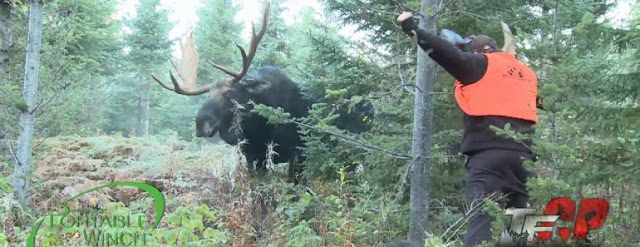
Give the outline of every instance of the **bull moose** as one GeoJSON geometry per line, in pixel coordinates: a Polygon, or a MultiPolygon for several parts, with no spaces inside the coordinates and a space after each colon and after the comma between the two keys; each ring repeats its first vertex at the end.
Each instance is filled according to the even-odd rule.
{"type": "MultiPolygon", "coordinates": [[[[303,144],[297,125],[292,123],[284,124],[274,124],[268,123],[267,119],[252,111],[253,107],[251,102],[281,109],[289,113],[291,117],[296,118],[307,116],[314,101],[304,98],[298,83],[293,82],[281,69],[274,67],[262,67],[248,74],[249,68],[261,40],[267,28],[269,16],[269,5],[267,1],[260,31],[257,33],[253,30],[248,54],[241,46],[237,45],[241,53],[243,64],[242,70],[238,73],[220,65],[210,62],[212,66],[231,76],[209,85],[196,87],[197,74],[199,62],[198,54],[190,34],[185,43],[181,45],[182,54],[179,66],[172,62],[183,82],[179,84],[170,71],[170,76],[173,87],[169,86],[153,74],[153,79],[163,87],[182,95],[198,95],[209,93],[208,98],[197,112],[196,121],[196,137],[212,137],[218,132],[223,141],[231,145],[238,145],[240,140],[245,140],[241,146],[241,150],[250,168],[255,164],[259,176],[266,170],[265,162],[270,154],[269,149],[270,144],[276,154],[271,160],[275,163],[289,162],[288,173],[289,179],[297,182],[303,159],[300,148],[303,144]],[[239,122],[237,118],[238,115],[242,116],[239,122]]],[[[363,118],[358,119],[353,116],[362,116],[370,119],[373,115],[372,105],[368,102],[356,106],[355,114],[349,113],[341,114],[338,127],[354,132],[367,131],[370,127],[363,127],[363,118]]]]}

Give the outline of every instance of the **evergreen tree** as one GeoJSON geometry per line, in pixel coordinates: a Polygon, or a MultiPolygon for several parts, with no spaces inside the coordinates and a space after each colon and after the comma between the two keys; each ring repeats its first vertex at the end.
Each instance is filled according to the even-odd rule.
{"type": "MultiPolygon", "coordinates": [[[[85,130],[96,130],[97,113],[100,107],[100,99],[103,95],[96,88],[105,81],[101,74],[104,69],[111,67],[114,61],[111,53],[117,41],[116,37],[117,27],[111,17],[115,10],[115,2],[93,1],[62,0],[46,4],[44,8],[42,20],[44,27],[41,36],[41,49],[37,51],[39,72],[37,76],[42,83],[28,83],[28,85],[37,85],[38,89],[35,97],[19,101],[15,90],[20,69],[18,64],[26,65],[25,51],[18,48],[27,44],[26,31],[22,25],[27,22],[25,8],[18,7],[14,8],[13,25],[14,42],[9,54],[11,58],[10,71],[15,79],[7,80],[6,101],[10,107],[4,112],[28,114],[36,120],[33,125],[39,127],[33,133],[34,138],[64,134],[89,133],[85,130]]],[[[0,117],[3,123],[10,123],[9,135],[16,135],[18,129],[17,118],[9,114],[0,117]]],[[[26,144],[20,144],[20,154],[24,157],[26,144]]],[[[30,169],[16,169],[14,172],[21,173],[30,169]]],[[[32,77],[28,80],[34,79],[32,74],[24,74],[32,77]]],[[[28,160],[19,163],[28,164],[28,160]]],[[[22,125],[26,127],[32,124],[22,125]]]]}
{"type": "MultiPolygon", "coordinates": [[[[112,18],[115,8],[115,1],[92,1],[62,0],[46,4],[43,37],[41,65],[41,74],[42,80],[37,113],[41,117],[37,119],[38,125],[45,127],[42,132],[37,133],[38,136],[49,136],[72,133],[87,133],[97,131],[102,102],[107,96],[98,89],[108,82],[104,75],[120,62],[118,56],[121,52],[117,21],[112,18]],[[50,105],[56,105],[55,109],[50,109],[50,105]],[[66,124],[55,124],[63,121],[66,124]],[[63,101],[67,104],[58,104],[63,101]]],[[[10,70],[13,79],[7,80],[6,97],[2,97],[2,101],[9,106],[8,112],[18,111],[21,104],[17,99],[16,87],[19,73],[18,63],[24,63],[24,51],[18,47],[25,45],[25,31],[23,25],[26,21],[24,9],[17,7],[14,11],[13,19],[14,40],[9,52],[12,62],[10,70]]],[[[0,119],[7,120],[2,122],[11,123],[18,120],[10,118],[10,115],[2,115],[0,119]]],[[[9,128],[11,134],[15,134],[15,128],[9,128]]]]}
{"type": "MultiPolygon", "coordinates": [[[[540,159],[526,165],[539,176],[528,183],[537,209],[541,209],[553,197],[568,196],[577,203],[583,198],[606,198],[610,204],[606,224],[589,234],[604,246],[638,246],[640,222],[632,220],[640,213],[640,143],[638,98],[640,94],[640,31],[640,3],[634,1],[631,19],[613,24],[605,17],[615,9],[615,1],[596,0],[542,1],[495,0],[441,1],[439,5],[419,11],[422,0],[327,0],[323,19],[311,8],[304,10],[293,25],[284,25],[285,0],[272,0],[268,31],[260,45],[252,69],[266,65],[280,66],[316,102],[307,118],[297,119],[305,142],[306,172],[314,180],[309,183],[310,195],[301,195],[279,181],[256,189],[276,193],[277,208],[267,224],[275,224],[268,237],[233,240],[225,236],[250,232],[250,223],[237,221],[238,217],[217,217],[238,227],[213,229],[225,233],[224,242],[264,245],[330,245],[379,246],[391,239],[405,238],[409,234],[419,241],[426,230],[428,246],[455,246],[461,238],[469,207],[463,193],[466,170],[458,148],[462,135],[462,117],[452,94],[453,78],[440,69],[431,89],[416,89],[415,82],[422,82],[416,54],[424,55],[394,22],[403,10],[414,10],[414,15],[438,18],[437,29],[448,28],[464,34],[487,34],[502,43],[500,20],[508,23],[518,43],[518,58],[539,73],[539,91],[545,110],[540,111],[533,149],[540,159]],[[434,118],[421,123],[434,126],[428,158],[429,167],[421,171],[410,170],[409,161],[430,143],[425,137],[413,138],[414,108],[426,97],[431,97],[434,118]],[[376,109],[371,131],[355,135],[336,128],[338,113],[351,110],[362,100],[372,100],[376,109]],[[355,25],[366,35],[364,40],[351,40],[338,34],[345,24],[355,25]],[[429,201],[417,207],[411,205],[409,194],[428,188],[429,201]],[[429,172],[417,182],[431,181],[428,185],[407,187],[409,177],[429,172]],[[422,219],[429,218],[429,226],[409,225],[422,219]]],[[[167,39],[171,26],[159,0],[140,0],[135,19],[121,24],[115,18],[116,0],[58,0],[45,2],[38,78],[26,73],[25,64],[34,64],[34,51],[30,49],[29,4],[43,1],[11,1],[11,11],[7,13],[8,2],[0,0],[0,61],[0,109],[0,130],[5,130],[19,161],[14,171],[5,167],[12,155],[0,160],[0,170],[9,180],[15,171],[14,191],[10,181],[0,179],[0,193],[28,196],[29,171],[27,153],[79,156],[68,161],[98,163],[93,146],[65,152],[66,146],[52,148],[58,140],[39,145],[42,137],[127,132],[143,135],[149,125],[153,134],[171,134],[198,143],[206,139],[194,138],[194,117],[205,96],[187,97],[161,88],[149,76],[153,73],[166,80],[170,71],[170,47],[176,43],[167,39]],[[33,127],[34,142],[17,136],[23,126],[33,127]],[[35,91],[34,77],[40,80],[35,91]]],[[[234,21],[239,3],[231,0],[204,0],[194,35],[201,61],[198,84],[203,85],[228,76],[209,65],[208,60],[238,71],[242,62],[235,42],[248,49],[241,24],[234,21]]],[[[12,226],[28,220],[16,219],[8,196],[6,213],[0,213],[0,221],[6,223],[0,236],[0,244],[15,245],[29,233],[12,226]]],[[[160,231],[192,233],[194,238],[177,238],[176,242],[198,240],[203,245],[222,236],[200,228],[185,232],[182,226],[168,224],[160,231]]],[[[200,162],[197,150],[174,144],[170,155],[200,162]]],[[[120,169],[119,150],[102,155],[111,172],[120,169]]],[[[242,19],[260,29],[261,18],[242,19]]],[[[58,236],[38,235],[45,242],[57,241],[58,236]]],[[[244,179],[236,179],[233,188],[246,188],[244,179]]],[[[498,235],[503,225],[497,220],[493,231],[498,235]]],[[[172,179],[160,176],[161,182],[176,183],[172,179]]],[[[134,164],[149,161],[141,155],[134,164]]],[[[220,202],[202,198],[214,207],[220,202]]],[[[509,129],[495,131],[513,136],[509,129]]],[[[162,243],[167,237],[156,236],[156,241],[162,243]]],[[[497,216],[505,213],[494,207],[497,216]]]]}
{"type": "MultiPolygon", "coordinates": [[[[9,75],[10,69],[10,60],[9,51],[12,40],[11,28],[12,22],[11,9],[12,11],[12,5],[8,2],[2,1],[4,2],[0,2],[0,38],[1,36],[0,42],[0,95],[4,94],[3,92],[6,88],[7,83],[10,79],[9,75]]],[[[0,125],[0,157],[7,155],[8,145],[8,135],[5,130],[9,126],[0,125]]],[[[6,106],[0,100],[0,110],[4,110],[6,106]]]]}
{"type": "MultiPolygon", "coordinates": [[[[234,21],[239,7],[229,0],[206,0],[197,12],[199,20],[193,32],[195,42],[200,61],[199,66],[197,84],[202,85],[214,83],[219,79],[228,77],[228,75],[211,66],[211,62],[219,64],[233,70],[239,70],[243,63],[238,49],[235,44],[242,44],[240,36],[241,24],[234,21]]],[[[151,118],[153,126],[157,126],[158,133],[164,130],[177,132],[180,137],[189,140],[194,138],[194,117],[207,95],[195,96],[183,96],[164,89],[154,92],[154,97],[160,99],[154,103],[154,114],[151,118]]],[[[159,73],[167,73],[168,68],[157,71],[159,73]]],[[[159,88],[155,84],[153,88],[159,88]]]]}
{"type": "Polygon", "coordinates": [[[167,10],[159,9],[160,0],[141,0],[137,10],[137,14],[131,23],[132,34],[127,37],[127,46],[131,48],[128,58],[136,72],[135,76],[131,79],[134,93],[136,100],[136,135],[145,137],[149,134],[151,98],[151,87],[156,88],[154,83],[149,75],[154,71],[167,62],[169,58],[171,43],[168,38],[168,34],[171,28],[168,18],[167,10]]]}
{"type": "Polygon", "coordinates": [[[40,126],[46,126],[44,135],[49,136],[72,134],[90,135],[100,131],[101,114],[105,107],[104,103],[110,97],[103,90],[111,81],[110,75],[124,68],[118,67],[122,58],[122,44],[119,32],[120,25],[113,17],[116,10],[116,1],[80,0],[62,0],[51,3],[47,7],[51,12],[51,21],[45,23],[48,27],[44,34],[44,57],[43,80],[48,83],[43,84],[43,108],[40,112],[42,116],[39,120],[40,126]],[[48,109],[52,105],[57,105],[52,110],[48,109]],[[56,104],[63,101],[66,104],[56,104]],[[62,122],[66,124],[55,124],[62,122]]]}
{"type": "MultiPolygon", "coordinates": [[[[289,66],[289,59],[292,53],[292,48],[289,39],[289,34],[288,29],[281,14],[287,10],[287,9],[284,5],[285,0],[272,0],[270,3],[270,15],[267,30],[259,45],[254,61],[252,64],[252,68],[257,68],[263,66],[274,66],[282,68],[289,66]]],[[[262,24],[262,19],[258,20],[254,20],[253,23],[257,32],[262,24]]],[[[262,14],[265,6],[261,6],[261,14],[262,14]]]]}
{"type": "Polygon", "coordinates": [[[11,12],[12,7],[10,3],[4,1],[0,3],[0,37],[2,37],[0,40],[0,79],[6,80],[10,69],[9,65],[10,61],[9,54],[9,48],[11,44],[12,40],[11,29],[11,25],[12,21],[11,12]]]}
{"type": "MultiPolygon", "coordinates": [[[[605,13],[612,10],[613,5],[607,1],[528,1],[505,1],[493,1],[489,7],[484,1],[447,2],[420,14],[425,16],[434,15],[439,19],[438,29],[449,28],[464,34],[484,34],[494,37],[500,45],[502,39],[500,20],[509,23],[518,41],[518,58],[540,73],[539,94],[543,99],[545,110],[539,112],[540,122],[537,127],[534,150],[540,159],[529,167],[540,176],[530,182],[531,190],[537,202],[544,203],[553,197],[568,196],[573,198],[607,196],[614,212],[636,212],[639,204],[634,200],[627,200],[638,183],[624,184],[616,176],[629,177],[636,170],[628,166],[637,162],[637,138],[636,128],[637,112],[634,99],[638,89],[633,82],[636,71],[628,49],[619,50],[616,44],[623,43],[632,47],[635,42],[624,42],[637,38],[637,32],[621,31],[604,18],[605,13]]],[[[464,180],[462,159],[457,158],[457,148],[448,147],[460,141],[460,115],[450,92],[453,78],[442,72],[434,86],[435,126],[434,150],[430,153],[435,159],[432,165],[432,194],[434,199],[449,198],[446,211],[431,211],[437,219],[440,214],[463,213],[462,202],[458,199],[464,180]]],[[[418,10],[417,1],[370,1],[327,1],[330,8],[339,12],[346,22],[356,24],[363,30],[372,31],[371,40],[390,49],[393,55],[389,61],[398,61],[399,72],[410,70],[416,62],[404,63],[409,43],[395,37],[401,29],[391,22],[401,10],[418,10]]],[[[626,222],[612,227],[624,225],[627,232],[638,228],[637,224],[626,222]]],[[[430,231],[435,233],[444,230],[432,224],[430,231]]],[[[625,239],[616,243],[627,244],[637,240],[625,239]]],[[[507,135],[511,131],[498,131],[507,135]]],[[[409,110],[405,107],[400,112],[409,110]]]]}
{"type": "Polygon", "coordinates": [[[236,23],[234,20],[239,8],[232,0],[204,0],[203,5],[198,11],[198,18],[199,20],[194,32],[194,37],[198,51],[201,60],[199,74],[198,73],[199,80],[208,83],[229,76],[212,67],[208,61],[224,66],[231,69],[239,70],[242,66],[242,60],[239,51],[234,44],[242,44],[240,34],[242,30],[242,23],[236,23]]]}

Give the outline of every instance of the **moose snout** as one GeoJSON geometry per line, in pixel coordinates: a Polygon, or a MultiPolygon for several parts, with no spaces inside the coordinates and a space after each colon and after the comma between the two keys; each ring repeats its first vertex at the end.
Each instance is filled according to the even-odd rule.
{"type": "Polygon", "coordinates": [[[213,124],[209,121],[204,121],[201,126],[197,126],[196,133],[196,137],[212,137],[216,134],[218,129],[218,125],[217,123],[213,124]]]}

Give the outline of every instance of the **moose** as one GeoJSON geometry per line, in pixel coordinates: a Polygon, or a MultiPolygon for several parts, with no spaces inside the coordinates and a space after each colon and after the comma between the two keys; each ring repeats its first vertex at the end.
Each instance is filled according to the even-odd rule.
{"type": "MultiPolygon", "coordinates": [[[[248,73],[252,61],[258,49],[258,45],[266,31],[269,17],[269,3],[267,2],[265,8],[261,29],[257,34],[253,27],[248,54],[241,46],[236,44],[242,57],[243,65],[241,72],[235,72],[223,66],[209,62],[214,67],[230,76],[212,84],[197,87],[196,84],[199,61],[198,55],[190,33],[185,43],[181,45],[182,54],[179,64],[172,63],[183,83],[179,84],[171,71],[170,76],[173,87],[166,84],[155,75],[151,75],[159,85],[178,94],[191,96],[209,93],[208,97],[196,114],[196,137],[212,137],[217,133],[224,142],[231,145],[241,144],[240,149],[246,159],[250,172],[254,163],[260,177],[266,169],[265,160],[270,159],[275,163],[288,162],[288,176],[290,181],[299,182],[298,178],[304,158],[300,149],[304,144],[295,123],[279,124],[269,123],[267,119],[252,111],[254,104],[261,104],[275,108],[280,108],[294,118],[307,117],[314,101],[304,98],[300,87],[278,68],[269,66],[258,68],[252,73],[248,73]]],[[[370,102],[356,105],[356,114],[341,114],[342,122],[336,127],[355,132],[369,131],[370,127],[362,127],[364,117],[371,119],[373,115],[373,109],[370,102]],[[353,116],[364,116],[359,119],[353,116]]]]}

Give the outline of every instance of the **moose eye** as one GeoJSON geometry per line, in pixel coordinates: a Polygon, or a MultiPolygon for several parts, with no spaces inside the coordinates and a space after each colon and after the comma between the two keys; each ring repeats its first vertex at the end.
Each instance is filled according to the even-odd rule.
{"type": "Polygon", "coordinates": [[[233,94],[232,91],[226,91],[225,93],[224,91],[224,96],[228,98],[231,98],[233,94]]]}

